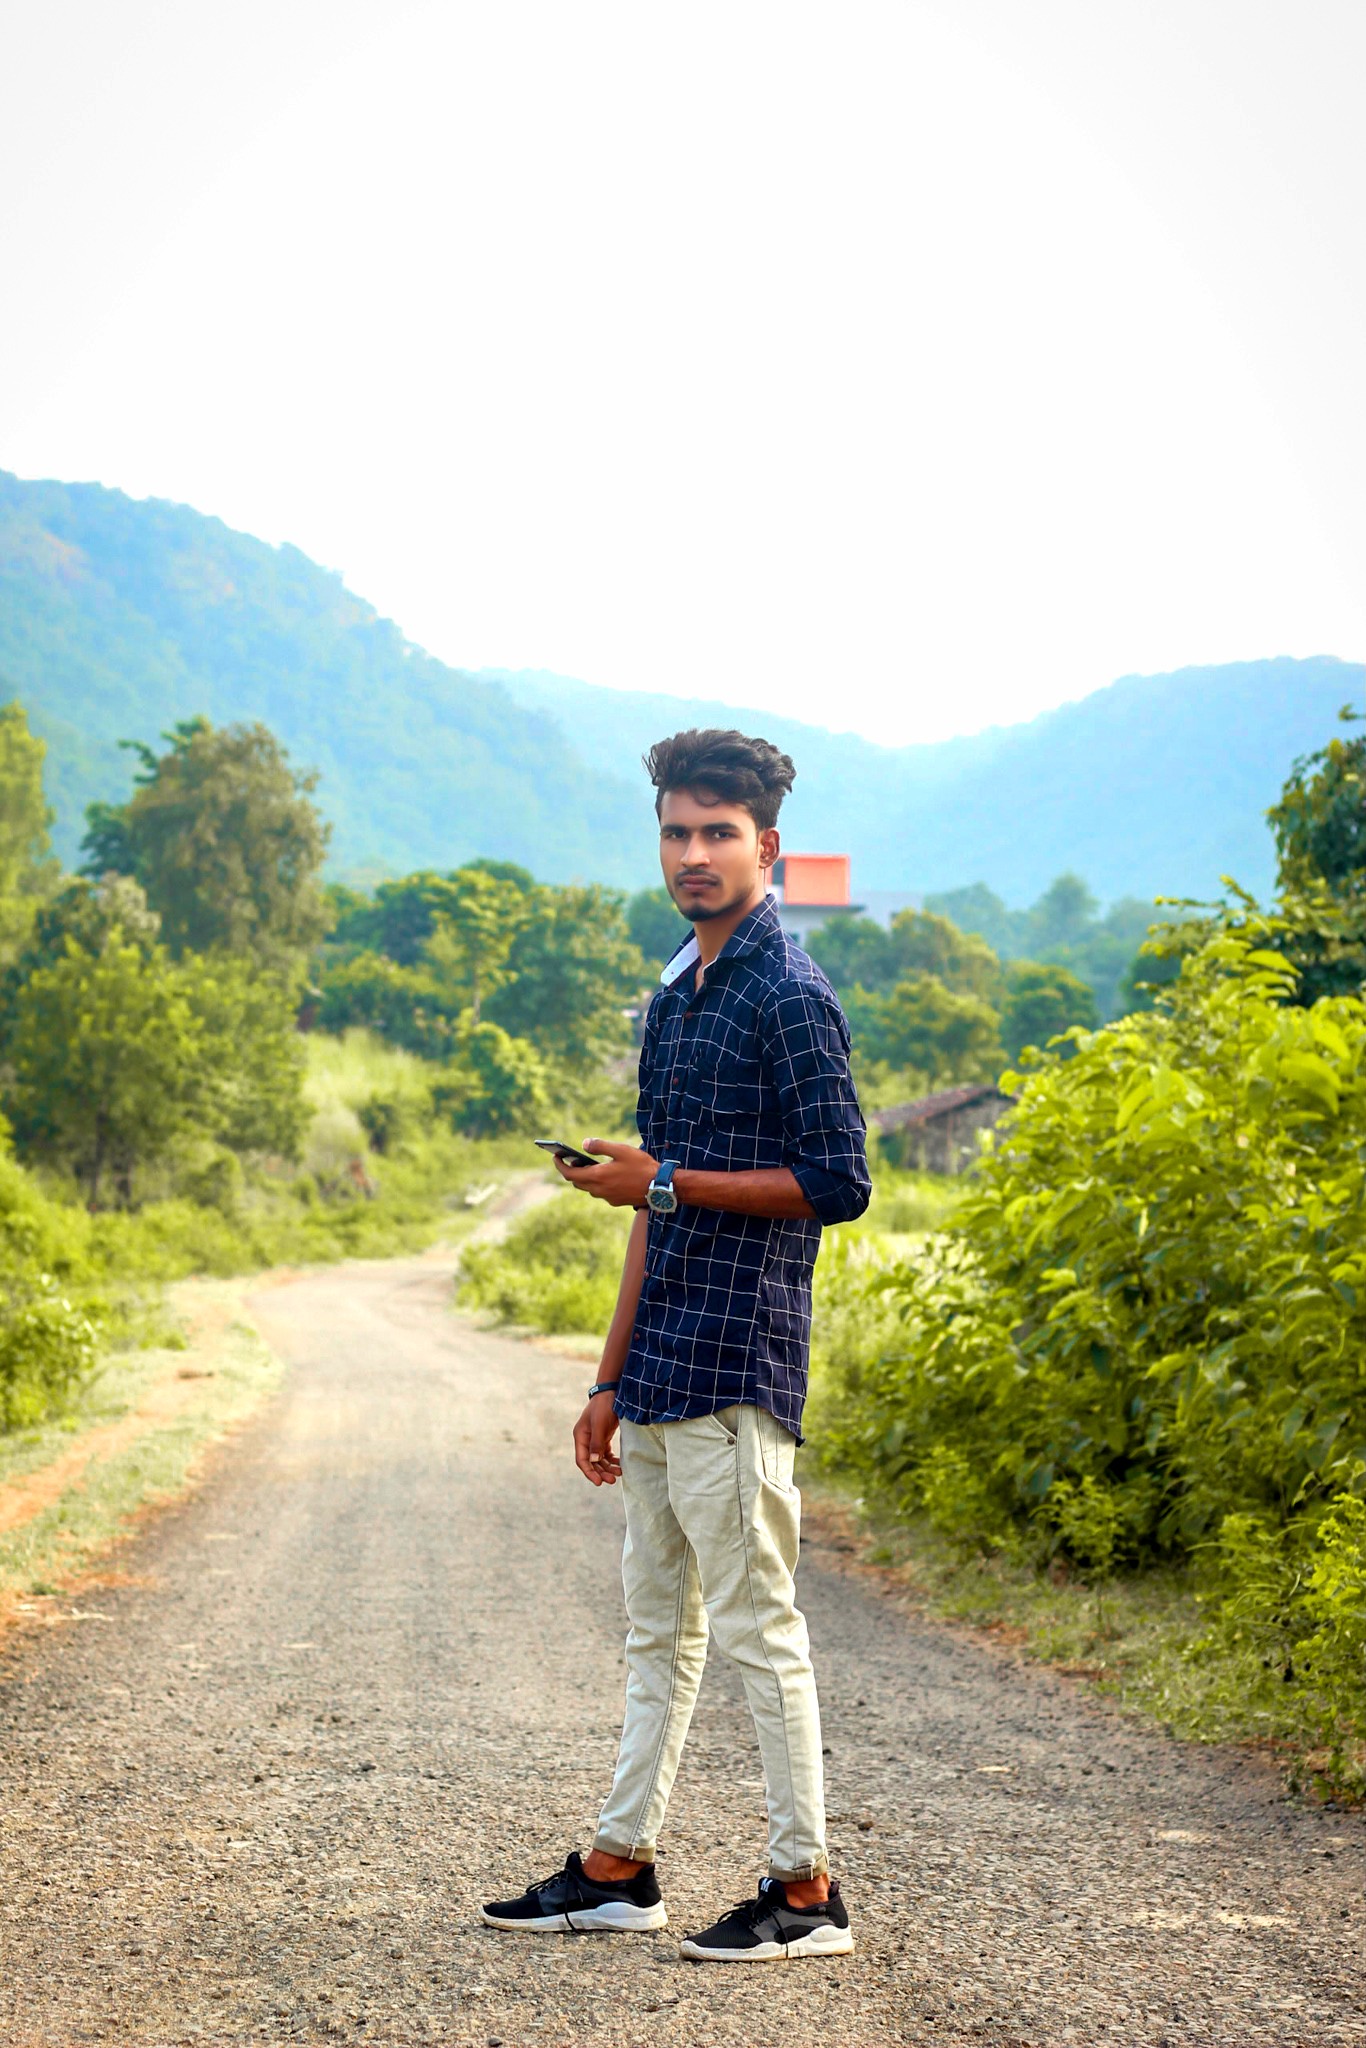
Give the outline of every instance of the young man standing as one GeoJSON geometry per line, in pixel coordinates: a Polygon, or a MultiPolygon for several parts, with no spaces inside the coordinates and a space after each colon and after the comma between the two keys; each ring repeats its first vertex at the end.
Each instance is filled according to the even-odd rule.
{"type": "Polygon", "coordinates": [[[765,741],[730,731],[689,731],[655,746],[645,762],[655,787],[664,883],[694,932],[671,958],[649,1011],[640,1063],[639,1148],[591,1140],[603,1164],[558,1170],[579,1190],[637,1213],[599,1374],[574,1433],[576,1464],[594,1485],[622,1482],[626,1513],[627,1700],[618,1764],[592,1850],[516,1900],[485,1906],[491,1925],[525,1931],[660,1928],[667,1919],[653,1867],[655,1847],[698,1691],[710,1632],[741,1670],[763,1757],[771,1866],[757,1896],[681,1944],[695,1960],[749,1961],[846,1953],[854,1947],[846,1907],[828,1876],[820,1722],[805,1621],[794,1603],[800,1505],[792,1471],[807,1383],[812,1270],[822,1225],[858,1217],[870,1198],[863,1123],[850,1078],[848,1028],[834,992],[813,962],[786,937],[765,881],[779,853],[777,810],[795,775],[791,760],[765,741]]]}

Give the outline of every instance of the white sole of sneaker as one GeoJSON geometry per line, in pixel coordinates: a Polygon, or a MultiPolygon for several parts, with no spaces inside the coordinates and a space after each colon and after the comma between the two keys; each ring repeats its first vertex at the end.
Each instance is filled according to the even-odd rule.
{"type": "Polygon", "coordinates": [[[850,1929],[840,1929],[832,1927],[817,1929],[789,1943],[765,1942],[751,1948],[739,1949],[710,1948],[685,1938],[679,1945],[682,1957],[705,1962],[742,1963],[844,1955],[854,1953],[855,1945],[850,1929]]]}
{"type": "Polygon", "coordinates": [[[656,1930],[667,1926],[667,1913],[663,1903],[647,1908],[637,1907],[624,1902],[611,1902],[600,1906],[533,1920],[498,1917],[481,1907],[481,1918],[488,1925],[505,1930],[525,1933],[610,1932],[640,1932],[656,1930]]]}

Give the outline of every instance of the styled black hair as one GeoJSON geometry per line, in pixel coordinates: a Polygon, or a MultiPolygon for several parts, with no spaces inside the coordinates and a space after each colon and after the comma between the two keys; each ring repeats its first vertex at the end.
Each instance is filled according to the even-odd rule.
{"type": "Polygon", "coordinates": [[[761,831],[775,827],[782,799],[792,785],[796,772],[791,758],[763,738],[749,737],[736,730],[692,729],[655,743],[644,758],[644,765],[656,790],[656,814],[667,791],[707,789],[724,801],[744,806],[761,831]]]}

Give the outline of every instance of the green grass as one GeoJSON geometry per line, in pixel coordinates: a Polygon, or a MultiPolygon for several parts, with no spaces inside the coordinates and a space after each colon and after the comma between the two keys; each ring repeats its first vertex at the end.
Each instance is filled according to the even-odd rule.
{"type": "Polygon", "coordinates": [[[103,1555],[142,1509],[182,1494],[202,1451],[253,1412],[278,1387],[282,1368],[258,1335],[236,1318],[220,1334],[187,1348],[181,1343],[106,1357],[93,1380],[61,1419],[0,1441],[0,1484],[41,1474],[91,1433],[131,1415],[158,1382],[184,1371],[198,1375],[182,1388],[183,1398],[172,1415],[153,1416],[127,1441],[99,1454],[60,1495],[28,1520],[0,1535],[0,1596],[48,1596],[103,1555]]]}
{"type": "Polygon", "coordinates": [[[860,1497],[819,1468],[802,1482],[810,1497],[851,1513],[860,1560],[886,1570],[933,1616],[980,1629],[1025,1657],[1083,1679],[1126,1709],[1155,1721],[1176,1737],[1197,1742],[1255,1743],[1272,1747],[1285,1763],[1291,1787],[1352,1803],[1362,1756],[1345,1771],[1330,1767],[1327,1754],[1306,1746],[1302,1709],[1282,1681],[1280,1671],[1250,1643],[1230,1641],[1213,1626],[1220,1601],[1191,1567],[1156,1567],[1093,1585],[1064,1565],[1024,1551],[977,1548],[947,1537],[922,1518],[906,1520],[890,1500],[860,1497]]]}

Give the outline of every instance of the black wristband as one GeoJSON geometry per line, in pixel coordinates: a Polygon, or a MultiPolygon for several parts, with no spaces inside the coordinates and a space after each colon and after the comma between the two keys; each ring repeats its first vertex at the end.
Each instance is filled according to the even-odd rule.
{"type": "Polygon", "coordinates": [[[595,1382],[590,1388],[588,1398],[592,1399],[601,1392],[610,1390],[615,1392],[619,1384],[618,1380],[604,1380],[595,1382]]]}

